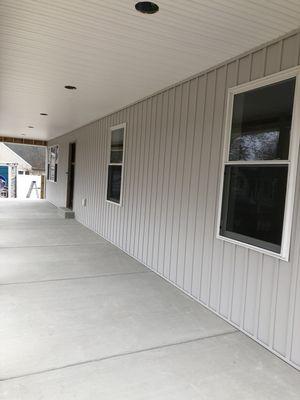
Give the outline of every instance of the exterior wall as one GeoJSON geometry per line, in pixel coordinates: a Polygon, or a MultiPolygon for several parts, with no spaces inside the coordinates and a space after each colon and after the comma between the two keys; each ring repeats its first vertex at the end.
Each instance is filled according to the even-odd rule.
{"type": "Polygon", "coordinates": [[[300,368],[300,285],[299,262],[300,237],[299,178],[297,185],[290,258],[289,263],[216,239],[216,224],[220,171],[223,147],[225,107],[227,88],[243,83],[298,65],[300,36],[294,33],[286,37],[168,89],[115,113],[52,141],[60,145],[58,173],[58,184],[47,183],[47,199],[59,206],[65,206],[66,194],[68,143],[77,140],[74,209],[78,220],[145,264],[294,366],[300,368]],[[109,127],[123,122],[127,122],[123,203],[122,207],[105,202],[106,186],[109,127]],[[87,198],[86,208],[81,205],[82,198],[87,198]]]}

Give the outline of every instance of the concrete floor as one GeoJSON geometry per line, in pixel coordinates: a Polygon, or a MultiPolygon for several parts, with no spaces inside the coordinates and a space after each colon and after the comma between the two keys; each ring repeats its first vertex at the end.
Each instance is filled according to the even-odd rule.
{"type": "Polygon", "coordinates": [[[51,204],[41,201],[18,201],[0,200],[0,251],[1,255],[0,276],[1,283],[0,304],[0,398],[14,400],[93,400],[155,400],[251,400],[291,400],[300,398],[300,373],[204,308],[140,264],[75,221],[62,219],[51,204]]]}

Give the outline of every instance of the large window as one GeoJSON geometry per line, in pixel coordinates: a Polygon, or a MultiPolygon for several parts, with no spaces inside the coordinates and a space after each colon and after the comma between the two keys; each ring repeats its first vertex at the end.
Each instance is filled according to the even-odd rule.
{"type": "Polygon", "coordinates": [[[107,187],[107,201],[115,203],[120,205],[122,198],[122,183],[124,163],[124,152],[125,132],[126,124],[122,124],[111,128],[110,132],[108,172],[107,187]]]}
{"type": "Polygon", "coordinates": [[[219,214],[218,237],[236,243],[288,260],[290,236],[295,186],[295,181],[299,141],[298,120],[297,91],[297,73],[286,73],[284,77],[280,75],[232,89],[229,91],[224,158],[222,174],[222,191],[219,214]]]}

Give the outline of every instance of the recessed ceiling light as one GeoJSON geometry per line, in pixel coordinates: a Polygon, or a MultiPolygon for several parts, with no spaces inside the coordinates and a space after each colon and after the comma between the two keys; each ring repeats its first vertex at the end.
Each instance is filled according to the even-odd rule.
{"type": "Polygon", "coordinates": [[[68,85],[63,86],[65,87],[65,89],[71,90],[75,90],[78,88],[74,87],[76,86],[68,85]]]}
{"type": "Polygon", "coordinates": [[[46,113],[40,113],[41,116],[48,116],[48,114],[46,113]]]}
{"type": "Polygon", "coordinates": [[[143,1],[135,4],[135,6],[136,10],[142,13],[147,14],[153,14],[159,11],[159,6],[153,2],[143,1]]]}
{"type": "Polygon", "coordinates": [[[35,127],[31,125],[28,126],[29,129],[33,129],[35,127]]]}

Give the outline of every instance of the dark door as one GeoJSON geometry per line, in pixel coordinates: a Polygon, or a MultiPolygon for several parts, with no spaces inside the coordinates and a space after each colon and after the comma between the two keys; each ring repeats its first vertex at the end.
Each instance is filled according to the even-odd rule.
{"type": "Polygon", "coordinates": [[[68,179],[67,200],[67,208],[72,209],[73,209],[73,200],[74,188],[75,168],[76,148],[76,143],[70,143],[69,146],[69,152],[68,173],[68,179]]]}

